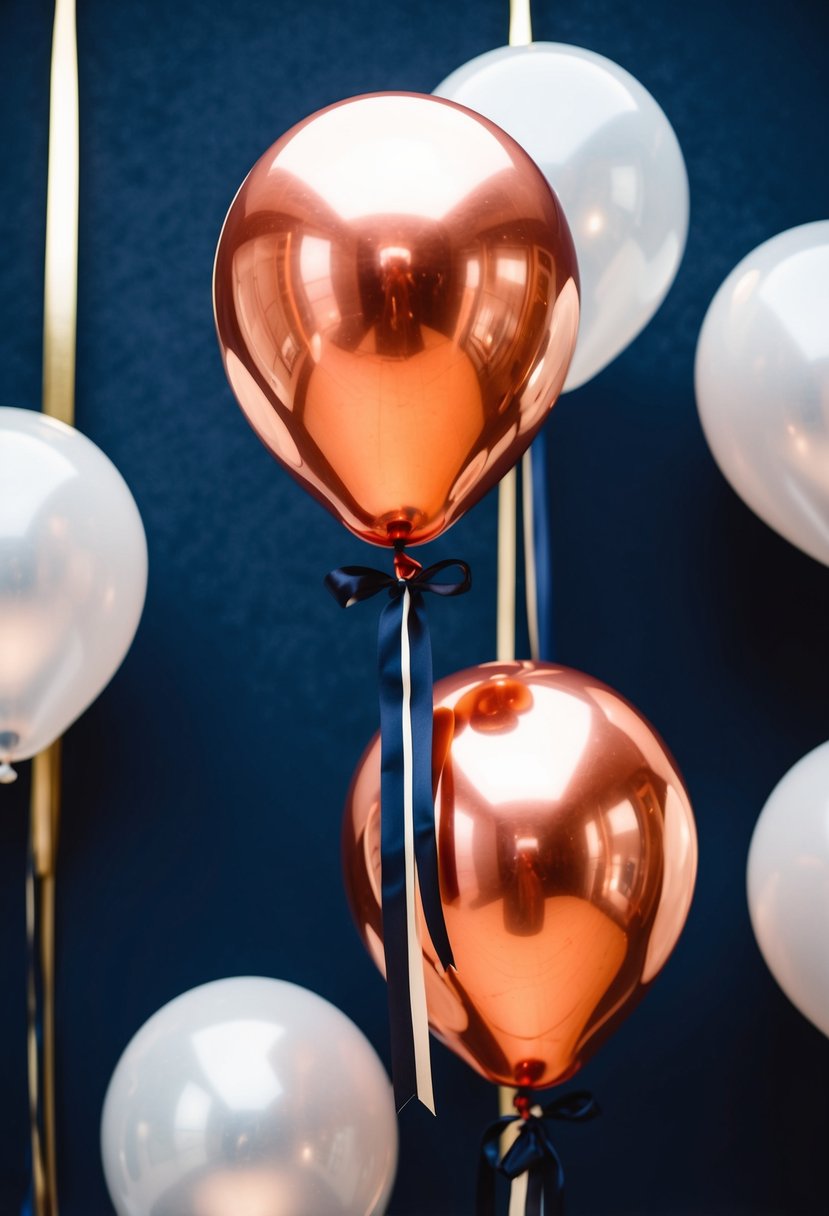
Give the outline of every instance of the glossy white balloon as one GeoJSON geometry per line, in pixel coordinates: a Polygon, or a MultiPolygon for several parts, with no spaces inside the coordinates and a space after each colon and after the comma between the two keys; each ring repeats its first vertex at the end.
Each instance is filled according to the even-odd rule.
{"type": "Polygon", "coordinates": [[[29,758],[54,741],[100,693],[120,665],[134,637],[144,603],[147,578],[147,546],[141,519],[132,495],[117,469],[98,447],[78,431],[36,411],[0,407],[0,763],[29,758]]]}
{"type": "Polygon", "coordinates": [[[766,963],[783,991],[801,1012],[829,1037],[829,741],[804,756],[781,780],[769,798],[756,825],[749,852],[747,881],[749,907],[755,936],[766,963]]]}
{"type": "Polygon", "coordinates": [[[788,230],[754,249],[727,277],[709,306],[698,340],[695,373],[697,402],[706,439],[723,474],[751,509],[782,536],[823,563],[829,564],[829,221],[819,221],[788,230]]]}
{"type": "Polygon", "coordinates": [[[320,997],[289,982],[245,976],[211,982],[181,995],[157,1012],[132,1039],[118,1063],[107,1092],[102,1119],[102,1155],[107,1185],[118,1216],[337,1216],[382,1216],[391,1192],[397,1162],[397,1122],[390,1083],[380,1061],[364,1036],[342,1012],[320,997]]]}
{"type": "Polygon", "coordinates": [[[676,134],[656,101],[637,80],[617,64],[589,50],[564,44],[543,42],[524,47],[502,47],[479,56],[456,70],[440,84],[434,93],[480,112],[516,139],[539,165],[562,203],[574,239],[581,281],[581,312],[578,342],[564,388],[571,391],[592,378],[629,344],[654,315],[675,277],[685,248],[689,210],[688,179],[676,134]]]}

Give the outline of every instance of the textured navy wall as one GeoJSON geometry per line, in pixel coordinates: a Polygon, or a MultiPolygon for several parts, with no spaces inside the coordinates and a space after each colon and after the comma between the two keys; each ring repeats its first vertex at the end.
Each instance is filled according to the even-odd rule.
{"type": "MultiPolygon", "coordinates": [[[[343,1008],[386,1056],[385,990],[349,924],[339,873],[339,812],[351,770],[376,723],[373,607],[341,614],[320,585],[328,568],[371,556],[282,474],[248,429],[225,384],[212,326],[210,269],[220,225],[238,183],[264,148],[305,114],[349,94],[380,89],[431,90],[454,66],[506,40],[506,0],[361,0],[283,4],[269,0],[85,0],[80,6],[82,177],[78,423],[118,464],[137,498],[148,533],[151,567],[148,603],[134,648],[112,685],[67,737],[59,909],[60,1124],[62,1216],[104,1216],[109,1210],[98,1159],[98,1116],[109,1075],[126,1041],[158,1006],[192,985],[227,974],[275,974],[313,988],[343,1008]]],[[[757,243],[786,228],[829,215],[826,58],[829,12],[824,3],[699,0],[680,6],[637,0],[536,1],[535,37],[582,44],[619,61],[652,91],[672,120],[687,158],[692,195],[690,243],[675,287],[653,324],[607,372],[558,404],[550,424],[559,658],[618,687],[659,727],[684,770],[698,817],[702,862],[687,933],[649,997],[582,1075],[606,1110],[600,1122],[560,1131],[571,1214],[823,1214],[828,1207],[829,1055],[826,1041],[788,1005],[765,970],[751,935],[744,895],[744,862],[753,824],[775,781],[827,734],[827,572],[764,528],[728,489],[707,453],[694,409],[693,348],[706,306],[726,272],[757,243]]],[[[38,405],[50,5],[43,0],[6,0],[0,8],[0,401],[38,405]]],[[[27,779],[0,794],[0,1213],[15,1213],[26,1184],[23,870],[27,779]]],[[[436,1048],[440,1118],[406,1109],[394,1216],[459,1216],[470,1211],[477,1136],[495,1109],[494,1091],[441,1048],[436,1048]]],[[[474,566],[477,590],[463,601],[431,606],[437,675],[494,657],[495,499],[492,495],[426,556],[464,555],[474,566]]]]}

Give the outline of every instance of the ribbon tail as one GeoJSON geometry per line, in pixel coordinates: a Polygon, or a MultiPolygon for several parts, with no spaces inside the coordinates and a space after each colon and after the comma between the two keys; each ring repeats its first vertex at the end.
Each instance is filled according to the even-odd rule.
{"type": "Polygon", "coordinates": [[[554,1174],[550,1177],[550,1171],[542,1161],[531,1166],[511,1181],[509,1211],[508,1216],[560,1216],[561,1210],[560,1202],[554,1174]]]}
{"type": "MultiPolygon", "coordinates": [[[[476,1189],[476,1197],[475,1216],[496,1216],[496,1167],[489,1161],[486,1153],[482,1150],[479,1160],[476,1189]]],[[[495,1153],[495,1160],[497,1164],[498,1156],[496,1146],[495,1153]]]]}
{"type": "Polygon", "coordinates": [[[422,954],[416,911],[417,873],[415,855],[414,802],[414,757],[421,741],[415,738],[412,717],[412,667],[409,634],[410,595],[407,589],[387,605],[380,617],[379,644],[381,727],[381,805],[382,897],[384,944],[390,1018],[393,1083],[398,1110],[414,1095],[434,1113],[429,1033],[422,954]]]}
{"type": "Polygon", "coordinates": [[[411,712],[414,740],[413,777],[415,851],[419,886],[425,921],[437,956],[444,969],[454,965],[453,957],[441,904],[438,857],[435,824],[435,807],[432,780],[433,686],[431,645],[425,604],[421,594],[406,595],[409,600],[408,626],[412,679],[411,712]]]}
{"type": "Polygon", "coordinates": [[[530,463],[532,478],[532,543],[534,556],[539,659],[551,661],[554,654],[552,543],[549,521],[549,500],[547,466],[547,444],[545,428],[541,429],[530,448],[530,463]]]}
{"type": "Polygon", "coordinates": [[[526,1171],[512,1180],[510,1186],[510,1196],[508,1216],[540,1216],[541,1208],[532,1208],[529,1204],[530,1197],[529,1192],[530,1171],[526,1171]]]}
{"type": "Polygon", "coordinates": [[[528,1216],[536,1216],[536,1212],[545,1216],[562,1216],[564,1209],[564,1172],[560,1157],[549,1135],[545,1133],[544,1138],[546,1145],[546,1157],[530,1170],[537,1176],[535,1182],[540,1206],[536,1208],[528,1206],[528,1216]]]}
{"type": "Polygon", "coordinates": [[[564,1209],[563,1172],[558,1162],[554,1170],[548,1170],[540,1176],[543,1191],[541,1212],[546,1216],[563,1216],[564,1209]]]}

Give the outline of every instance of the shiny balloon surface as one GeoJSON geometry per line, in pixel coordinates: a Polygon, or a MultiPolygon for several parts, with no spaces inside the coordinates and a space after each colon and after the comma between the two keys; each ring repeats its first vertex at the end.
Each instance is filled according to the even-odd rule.
{"type": "Polygon", "coordinates": [[[697,403],[706,439],[723,474],[750,508],[782,536],[822,563],[829,565],[829,220],[806,224],[777,235],[750,252],[727,277],[708,308],[698,341],[695,369],[697,403]]]}
{"type": "Polygon", "coordinates": [[[296,985],[267,978],[243,977],[216,981],[184,993],[157,1012],[132,1039],[117,1065],[106,1096],[102,1121],[102,1154],[108,1188],[118,1216],[352,1216],[382,1216],[393,1184],[397,1158],[397,1125],[390,1083],[372,1047],[353,1023],[327,1001],[296,985]]]}
{"type": "MultiPolygon", "coordinates": [[[[682,779],[660,739],[639,713],[614,691],[588,676],[559,666],[528,662],[483,665],[440,680],[434,690],[436,809],[442,903],[458,971],[442,972],[421,919],[430,1025],[439,1038],[487,1078],[500,1084],[545,1087],[568,1079],[616,1027],[664,965],[682,930],[693,893],[697,854],[695,826],[682,779]]],[[[380,898],[380,745],[375,737],[355,773],[346,808],[343,843],[346,887],[358,927],[378,968],[383,968],[380,898]]]]}
{"type": "Polygon", "coordinates": [[[813,1024],[829,1037],[829,742],[825,742],[798,761],[774,788],[761,813],[752,837],[747,870],[748,903],[755,937],[769,969],[790,1000],[813,1024]]]}
{"type": "Polygon", "coordinates": [[[581,277],[581,317],[578,343],[564,390],[580,387],[616,357],[652,318],[675,278],[685,246],[689,211],[688,180],[681,149],[669,121],[651,94],[621,66],[590,50],[565,44],[543,42],[491,50],[456,69],[434,92],[482,113],[514,137],[537,162],[561,201],[573,235],[581,277]]]}
{"type": "Polygon", "coordinates": [[[0,763],[29,758],[53,742],[101,692],[119,666],[132,642],[143,608],[147,579],[147,545],[139,512],[125,481],[106,455],[79,431],[36,411],[0,407],[0,763]]]}
{"type": "Polygon", "coordinates": [[[576,341],[579,307],[575,253],[566,220],[547,182],[525,151],[493,124],[449,102],[414,94],[376,94],[350,99],[311,116],[283,136],[255,165],[230,208],[217,249],[213,291],[218,334],[229,383],[254,430],[285,468],[355,534],[375,544],[420,543],[440,534],[499,480],[528,446],[562,388],[576,341]]]}

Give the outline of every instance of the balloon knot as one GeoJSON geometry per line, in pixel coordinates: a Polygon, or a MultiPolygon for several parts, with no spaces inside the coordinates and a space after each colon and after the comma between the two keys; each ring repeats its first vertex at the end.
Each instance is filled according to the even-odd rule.
{"type": "Polygon", "coordinates": [[[532,1098],[526,1093],[518,1092],[514,1099],[514,1104],[515,1108],[522,1120],[528,1120],[531,1114],[532,1098]]]}
{"type": "Polygon", "coordinates": [[[17,777],[17,772],[7,761],[0,761],[0,784],[10,784],[16,781],[17,777]]]}
{"type": "Polygon", "coordinates": [[[405,541],[397,540],[394,546],[394,565],[395,577],[399,580],[407,581],[422,571],[423,567],[418,561],[406,553],[404,549],[405,541]]]}

